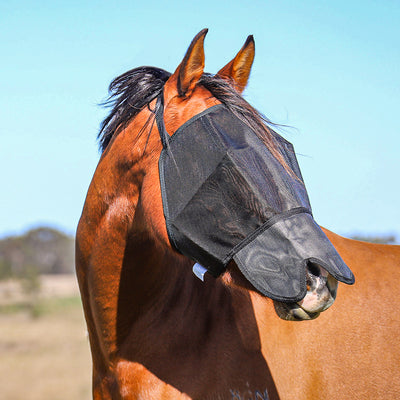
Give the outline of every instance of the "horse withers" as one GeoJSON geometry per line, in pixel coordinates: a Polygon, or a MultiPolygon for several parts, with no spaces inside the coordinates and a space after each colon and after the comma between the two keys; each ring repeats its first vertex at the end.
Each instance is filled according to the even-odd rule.
{"type": "MultiPolygon", "coordinates": [[[[276,358],[281,332],[273,350],[268,348],[273,342],[265,341],[291,320],[314,319],[334,302],[338,279],[352,284],[352,274],[313,220],[301,175],[289,144],[273,132],[261,117],[240,95],[247,83],[254,56],[254,40],[250,37],[234,59],[213,76],[203,73],[205,29],[196,36],[174,74],[152,67],[137,68],[116,78],[110,86],[112,111],[103,123],[100,135],[102,155],[88,191],[76,237],[76,265],[93,359],[93,399],[166,399],[263,398],[278,399],[281,393],[290,397],[284,371],[276,358]],[[190,166],[183,162],[188,144],[196,151],[196,140],[204,146],[190,166]],[[181,192],[181,185],[172,186],[167,180],[176,172],[176,177],[195,176],[197,170],[199,179],[190,180],[181,192]],[[203,283],[190,272],[196,260],[208,271],[203,283]],[[200,134],[185,142],[185,127],[200,125],[200,134]],[[246,170],[243,155],[251,155],[252,174],[246,170]],[[235,219],[231,213],[225,204],[235,204],[235,219]],[[236,126],[234,133],[228,132],[231,124],[236,126]],[[247,196],[242,196],[239,188],[245,188],[247,196]]],[[[288,356],[287,367],[294,363],[288,356]]]]}

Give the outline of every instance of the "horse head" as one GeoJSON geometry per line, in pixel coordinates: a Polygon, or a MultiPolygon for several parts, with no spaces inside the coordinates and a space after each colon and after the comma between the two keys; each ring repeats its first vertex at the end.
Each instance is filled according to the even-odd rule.
{"type": "Polygon", "coordinates": [[[131,135],[135,142],[125,142],[118,153],[125,156],[120,159],[119,165],[140,181],[131,191],[135,204],[135,229],[146,233],[157,244],[157,248],[177,265],[186,269],[195,262],[228,287],[244,288],[273,299],[276,311],[281,318],[291,320],[312,319],[331,306],[335,298],[339,280],[351,285],[354,278],[312,216],[308,198],[292,145],[273,131],[267,120],[245,101],[241,95],[248,81],[255,53],[254,39],[250,35],[236,56],[215,75],[204,74],[204,40],[207,30],[202,30],[192,41],[182,61],[173,74],[149,67],[141,70],[141,80],[135,81],[138,70],[132,70],[115,80],[111,88],[120,96],[115,102],[114,111],[103,124],[102,141],[104,158],[111,141],[117,146],[122,143],[107,133],[118,130],[118,135],[131,135]],[[143,90],[143,102],[127,120],[135,118],[135,128],[122,124],[121,119],[129,99],[121,95],[134,85],[136,92],[143,90]],[[146,91],[146,85],[155,87],[146,91]]]}

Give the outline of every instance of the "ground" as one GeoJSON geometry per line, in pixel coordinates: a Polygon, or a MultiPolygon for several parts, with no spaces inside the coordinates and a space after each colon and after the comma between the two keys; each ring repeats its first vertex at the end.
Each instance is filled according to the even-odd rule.
{"type": "Polygon", "coordinates": [[[71,276],[43,277],[41,285],[42,289],[31,307],[19,290],[18,284],[12,282],[0,283],[0,399],[15,400],[89,400],[91,396],[91,363],[88,339],[75,277],[71,276]]]}

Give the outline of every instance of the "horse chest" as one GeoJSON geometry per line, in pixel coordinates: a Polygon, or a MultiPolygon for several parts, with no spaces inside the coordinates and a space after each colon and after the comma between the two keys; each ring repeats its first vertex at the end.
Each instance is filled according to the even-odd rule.
{"type": "MultiPolygon", "coordinates": [[[[120,358],[117,363],[116,372],[121,394],[124,399],[158,398],[163,399],[233,399],[260,400],[278,398],[273,396],[268,397],[267,393],[276,393],[268,366],[256,341],[250,346],[246,337],[240,331],[235,320],[228,324],[223,315],[218,317],[212,324],[209,320],[208,333],[201,330],[202,318],[197,322],[184,322],[176,320],[174,325],[169,321],[153,325],[153,329],[144,330],[143,326],[133,329],[118,352],[120,358]],[[218,318],[221,324],[217,323],[218,318]]],[[[255,327],[248,324],[247,329],[251,330],[255,327]]]]}
{"type": "Polygon", "coordinates": [[[236,389],[232,389],[220,387],[223,380],[226,379],[222,371],[214,379],[214,384],[205,385],[202,381],[197,379],[199,374],[190,378],[191,385],[177,387],[166,382],[161,379],[154,373],[149,370],[143,365],[138,363],[122,360],[118,362],[116,370],[118,385],[119,396],[125,400],[155,399],[170,400],[174,399],[179,400],[204,399],[208,399],[212,400],[216,399],[221,400],[269,400],[274,398],[268,396],[267,389],[258,390],[251,388],[248,382],[245,388],[236,389]],[[188,391],[186,392],[180,390],[180,389],[188,391]],[[220,384],[216,384],[219,380],[220,384]]]}

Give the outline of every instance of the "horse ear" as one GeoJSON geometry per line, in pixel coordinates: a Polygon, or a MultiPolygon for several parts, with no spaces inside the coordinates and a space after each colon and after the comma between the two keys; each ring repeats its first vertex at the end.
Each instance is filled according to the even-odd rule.
{"type": "Polygon", "coordinates": [[[182,61],[172,76],[177,78],[177,87],[179,96],[184,97],[190,96],[203,73],[204,69],[204,63],[205,59],[204,52],[204,39],[209,29],[204,29],[196,35],[192,41],[182,61]]]}
{"type": "Polygon", "coordinates": [[[249,35],[245,43],[233,60],[232,60],[220,70],[217,74],[221,77],[226,79],[232,81],[236,89],[241,93],[246,86],[248,81],[255,54],[255,44],[254,40],[253,35],[249,35]]]}

